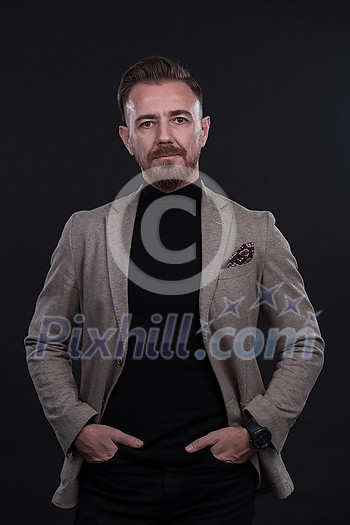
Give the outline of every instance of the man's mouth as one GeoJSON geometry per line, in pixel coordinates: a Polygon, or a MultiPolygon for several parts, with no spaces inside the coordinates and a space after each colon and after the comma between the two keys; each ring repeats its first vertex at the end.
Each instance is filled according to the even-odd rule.
{"type": "Polygon", "coordinates": [[[174,157],[178,156],[179,157],[185,158],[185,151],[183,151],[179,149],[173,149],[164,147],[154,151],[154,152],[149,155],[149,160],[152,161],[158,159],[160,159],[174,157]]]}
{"type": "Polygon", "coordinates": [[[175,153],[171,154],[165,154],[154,157],[154,159],[163,158],[171,157],[175,156],[179,156],[179,154],[175,153]]]}

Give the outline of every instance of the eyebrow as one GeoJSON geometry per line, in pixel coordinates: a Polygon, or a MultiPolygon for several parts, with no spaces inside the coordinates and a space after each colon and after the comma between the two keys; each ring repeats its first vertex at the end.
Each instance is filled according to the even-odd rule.
{"type": "MultiPolygon", "coordinates": [[[[191,119],[193,119],[192,113],[187,110],[183,109],[176,109],[178,110],[173,110],[169,112],[169,116],[174,117],[180,115],[184,115],[191,119]]],[[[142,120],[153,120],[157,118],[157,114],[143,114],[138,117],[135,121],[136,124],[142,120]]]]}

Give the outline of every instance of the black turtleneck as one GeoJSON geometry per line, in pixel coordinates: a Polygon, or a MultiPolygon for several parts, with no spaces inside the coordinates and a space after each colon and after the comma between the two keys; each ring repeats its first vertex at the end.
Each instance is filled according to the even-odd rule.
{"type": "Polygon", "coordinates": [[[194,454],[187,454],[184,447],[193,440],[213,430],[227,426],[227,416],[220,388],[205,351],[199,322],[199,287],[202,264],[201,227],[201,201],[202,191],[199,178],[197,181],[170,193],[163,192],[150,185],[144,186],[141,191],[133,232],[130,259],[142,272],[157,279],[156,292],[143,288],[141,282],[134,283],[135,269],[129,265],[128,295],[129,312],[132,316],[129,331],[129,345],[124,369],[109,400],[102,422],[142,439],[145,444],[141,449],[134,449],[121,445],[117,454],[121,457],[150,464],[165,465],[184,464],[197,461],[209,451],[205,450],[194,454]],[[168,250],[172,250],[170,262],[159,260],[158,252],[151,247],[153,238],[150,232],[160,239],[161,244],[168,250]],[[176,287],[181,293],[176,295],[159,293],[163,288],[159,280],[177,282],[176,287]],[[180,251],[192,246],[185,262],[175,263],[180,251]],[[183,280],[193,278],[191,289],[183,288],[183,280]],[[164,208],[166,201],[161,199],[171,195],[170,203],[164,208]],[[183,204],[190,205],[190,212],[180,208],[183,204]],[[152,215],[150,205],[157,212],[152,215]]]}

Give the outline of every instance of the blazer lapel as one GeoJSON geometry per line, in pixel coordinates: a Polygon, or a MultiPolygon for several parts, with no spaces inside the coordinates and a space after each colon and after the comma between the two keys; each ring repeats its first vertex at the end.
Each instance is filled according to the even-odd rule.
{"type": "MultiPolygon", "coordinates": [[[[110,285],[117,323],[123,344],[123,353],[127,350],[128,329],[128,270],[133,230],[140,194],[143,184],[136,191],[127,196],[114,201],[106,221],[107,255],[110,285]]],[[[120,348],[117,353],[120,355],[120,348]]]]}
{"type": "Polygon", "coordinates": [[[230,202],[211,190],[201,180],[202,186],[201,227],[202,231],[202,271],[199,300],[199,309],[202,328],[202,334],[204,342],[207,346],[209,312],[217,281],[218,275],[222,266],[225,249],[227,245],[233,242],[236,234],[236,224],[233,207],[230,202]]]}

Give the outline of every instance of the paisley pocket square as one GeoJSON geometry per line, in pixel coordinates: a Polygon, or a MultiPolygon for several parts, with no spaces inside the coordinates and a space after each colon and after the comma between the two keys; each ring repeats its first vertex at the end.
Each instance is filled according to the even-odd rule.
{"type": "Polygon", "coordinates": [[[252,259],[254,254],[254,242],[249,242],[245,243],[234,252],[230,257],[225,266],[227,268],[234,266],[241,265],[249,263],[252,259]]]}

